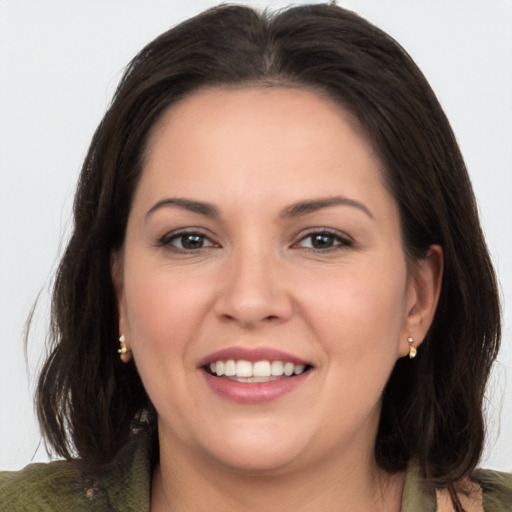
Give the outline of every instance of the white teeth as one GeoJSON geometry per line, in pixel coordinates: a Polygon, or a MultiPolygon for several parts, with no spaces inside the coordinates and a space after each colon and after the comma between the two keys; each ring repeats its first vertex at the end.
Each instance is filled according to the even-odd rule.
{"type": "Polygon", "coordinates": [[[282,361],[272,361],[271,366],[271,375],[274,376],[282,376],[284,372],[284,365],[282,361]]]}
{"type": "Polygon", "coordinates": [[[290,363],[288,362],[284,364],[284,373],[286,376],[290,376],[292,375],[294,371],[294,367],[293,363],[290,363]]]}
{"type": "Polygon", "coordinates": [[[293,373],[296,375],[298,375],[304,372],[305,366],[303,365],[296,365],[294,368],[293,373]]]}
{"type": "Polygon", "coordinates": [[[236,374],[236,364],[234,360],[227,360],[225,364],[224,374],[227,376],[235,376],[236,374]]]}
{"type": "Polygon", "coordinates": [[[305,371],[306,365],[295,365],[290,362],[261,360],[253,363],[245,360],[229,360],[225,361],[217,361],[210,363],[209,368],[211,373],[220,377],[222,376],[246,379],[242,382],[265,382],[272,380],[276,377],[299,375],[305,371]]]}
{"type": "Polygon", "coordinates": [[[248,361],[242,360],[240,360],[236,362],[236,376],[239,377],[252,377],[253,375],[253,365],[248,361]]]}
{"type": "Polygon", "coordinates": [[[254,377],[269,377],[271,374],[271,369],[270,362],[268,361],[260,361],[255,363],[254,363],[252,372],[254,377]]]}

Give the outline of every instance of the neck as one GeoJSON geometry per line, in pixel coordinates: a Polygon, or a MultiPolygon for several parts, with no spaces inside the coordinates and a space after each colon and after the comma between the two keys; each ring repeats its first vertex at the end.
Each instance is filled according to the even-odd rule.
{"type": "Polygon", "coordinates": [[[175,450],[170,457],[165,445],[161,446],[160,463],[154,472],[151,502],[151,512],[183,512],[193,510],[199,512],[215,510],[236,510],[242,512],[259,512],[263,510],[293,510],[297,512],[309,512],[321,510],[325,512],[348,510],[352,512],[400,511],[405,477],[404,473],[390,474],[378,468],[373,456],[358,457],[357,462],[347,454],[346,458],[335,454],[321,466],[315,465],[297,472],[283,469],[270,472],[252,473],[243,473],[234,469],[194,457],[177,457],[175,450]]]}

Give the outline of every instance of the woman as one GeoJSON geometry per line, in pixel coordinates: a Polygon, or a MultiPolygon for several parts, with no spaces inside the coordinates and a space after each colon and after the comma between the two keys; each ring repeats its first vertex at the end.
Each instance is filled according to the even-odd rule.
{"type": "Polygon", "coordinates": [[[414,63],[391,38],[357,16],[334,5],[293,8],[276,15],[260,15],[245,7],[222,7],[205,12],[155,39],[132,61],[94,138],[82,172],[75,201],[75,228],[57,275],[54,296],[54,349],[42,370],[38,391],[39,417],[49,443],[66,461],[2,476],[1,495],[9,510],[46,505],[72,510],[352,510],[435,510],[436,505],[461,510],[506,510],[512,506],[512,483],[509,476],[475,470],[483,444],[482,398],[487,377],[499,346],[500,320],[495,278],[479,225],[473,194],[456,141],[435,96],[414,63]]]}

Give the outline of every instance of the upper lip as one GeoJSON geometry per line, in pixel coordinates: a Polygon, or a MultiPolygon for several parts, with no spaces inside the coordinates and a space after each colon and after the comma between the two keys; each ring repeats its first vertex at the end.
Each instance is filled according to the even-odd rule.
{"type": "Polygon", "coordinates": [[[234,346],[216,351],[206,356],[199,361],[198,367],[206,366],[213,362],[219,361],[236,360],[245,360],[253,363],[266,360],[271,361],[277,361],[290,362],[296,365],[311,365],[311,363],[299,357],[274,348],[266,347],[257,347],[251,348],[238,346],[234,346]]]}

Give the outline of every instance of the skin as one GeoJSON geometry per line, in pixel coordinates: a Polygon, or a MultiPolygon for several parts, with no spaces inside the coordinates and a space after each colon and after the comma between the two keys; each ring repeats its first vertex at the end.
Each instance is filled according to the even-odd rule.
{"type": "Polygon", "coordinates": [[[340,502],[349,510],[400,510],[403,475],[387,475],[377,467],[373,453],[383,390],[397,359],[408,355],[408,335],[419,345],[432,321],[439,292],[442,261],[441,249],[433,245],[425,259],[412,267],[405,259],[397,204],[384,185],[378,159],[348,116],[326,98],[302,89],[249,87],[237,89],[203,89],[171,107],[154,128],[149,140],[144,170],[133,201],[123,251],[117,255],[114,274],[119,300],[120,322],[143,382],[159,414],[160,462],[153,479],[152,510],[272,510],[278,503],[281,510],[340,510],[340,502]],[[299,388],[269,403],[237,404],[212,392],[197,362],[212,352],[232,346],[277,348],[311,362],[313,368],[299,388]],[[334,197],[350,200],[290,216],[291,204],[334,197]],[[216,217],[175,204],[155,205],[171,197],[204,202],[216,207],[216,217]],[[183,230],[200,234],[198,249],[183,249],[183,230]],[[315,235],[327,231],[326,246],[314,247],[315,235]]]}

